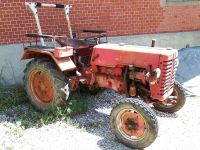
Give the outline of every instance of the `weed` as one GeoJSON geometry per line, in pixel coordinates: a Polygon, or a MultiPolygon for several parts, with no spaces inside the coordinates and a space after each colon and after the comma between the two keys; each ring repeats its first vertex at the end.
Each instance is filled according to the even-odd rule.
{"type": "Polygon", "coordinates": [[[27,99],[26,94],[22,86],[15,86],[11,87],[0,87],[0,111],[6,108],[12,107],[13,106],[17,106],[23,104],[27,102],[27,99]]]}
{"type": "Polygon", "coordinates": [[[21,124],[23,128],[28,128],[34,126],[38,128],[44,125],[52,123],[56,121],[58,121],[62,120],[67,122],[68,124],[71,116],[72,117],[74,115],[84,113],[88,110],[88,106],[87,103],[85,103],[79,100],[78,101],[74,95],[70,98],[70,100],[69,104],[62,107],[58,107],[55,109],[51,109],[47,110],[44,112],[38,112],[32,107],[29,108],[25,113],[21,115],[20,120],[21,118],[21,124]]]}
{"type": "Polygon", "coordinates": [[[86,102],[82,99],[81,99],[80,95],[76,94],[77,93],[72,93],[72,97],[71,95],[68,109],[68,113],[73,114],[71,115],[78,114],[88,111],[86,110],[88,110],[88,106],[87,102],[86,102]]]}
{"type": "Polygon", "coordinates": [[[43,112],[42,113],[35,110],[32,105],[29,104],[26,95],[26,93],[22,87],[18,86],[10,88],[8,87],[6,88],[0,87],[0,112],[2,112],[8,116],[11,117],[15,117],[17,122],[20,122],[20,127],[24,129],[32,127],[34,127],[38,128],[44,125],[52,123],[56,121],[58,121],[62,120],[67,122],[68,124],[70,121],[70,117],[77,114],[85,113],[88,109],[88,105],[86,101],[82,100],[80,95],[76,93],[71,93],[70,100],[69,98],[69,102],[67,105],[60,107],[55,108],[57,109],[50,109],[43,112]]]}

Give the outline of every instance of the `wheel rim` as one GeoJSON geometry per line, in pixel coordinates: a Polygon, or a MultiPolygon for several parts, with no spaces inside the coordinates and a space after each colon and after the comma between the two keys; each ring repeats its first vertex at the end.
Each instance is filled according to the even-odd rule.
{"type": "Polygon", "coordinates": [[[174,89],[172,94],[165,100],[162,102],[160,103],[166,107],[170,108],[173,107],[178,103],[179,99],[178,93],[176,89],[174,89]]]}
{"type": "Polygon", "coordinates": [[[117,120],[116,121],[118,129],[124,138],[125,138],[132,141],[137,141],[142,139],[145,135],[146,129],[147,129],[145,120],[144,119],[141,114],[136,111],[135,109],[125,109],[121,111],[120,111],[117,116],[117,120]]]}
{"type": "Polygon", "coordinates": [[[50,103],[53,97],[54,93],[53,94],[53,89],[51,85],[51,81],[48,76],[47,73],[44,72],[40,70],[35,70],[30,73],[29,82],[31,92],[34,98],[34,99],[43,104],[45,104],[50,103]]]}

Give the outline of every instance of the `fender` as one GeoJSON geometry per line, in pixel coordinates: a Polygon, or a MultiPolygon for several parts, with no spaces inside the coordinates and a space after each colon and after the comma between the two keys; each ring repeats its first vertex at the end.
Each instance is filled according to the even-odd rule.
{"type": "Polygon", "coordinates": [[[41,50],[35,49],[26,47],[24,50],[23,54],[21,58],[21,60],[36,58],[49,58],[53,60],[57,65],[61,71],[69,71],[74,70],[76,69],[76,65],[74,63],[71,59],[70,57],[59,58],[55,58],[52,52],[53,51],[41,50]]]}

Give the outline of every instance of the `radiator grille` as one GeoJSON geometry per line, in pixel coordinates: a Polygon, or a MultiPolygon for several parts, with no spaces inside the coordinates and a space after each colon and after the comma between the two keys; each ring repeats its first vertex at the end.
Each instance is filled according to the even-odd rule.
{"type": "Polygon", "coordinates": [[[175,79],[175,75],[177,70],[178,64],[178,59],[174,59],[172,60],[164,61],[162,65],[162,69],[160,81],[161,85],[160,94],[163,95],[169,91],[169,90],[173,88],[174,83],[175,79]]]}

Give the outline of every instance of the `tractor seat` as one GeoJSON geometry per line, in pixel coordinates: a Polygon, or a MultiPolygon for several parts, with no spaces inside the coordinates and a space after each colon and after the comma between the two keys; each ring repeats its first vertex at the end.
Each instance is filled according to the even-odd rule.
{"type": "Polygon", "coordinates": [[[64,39],[56,38],[55,41],[56,39],[56,43],[57,41],[59,45],[60,44],[62,47],[66,46],[70,46],[74,48],[75,49],[79,49],[88,48],[89,46],[90,45],[85,42],[81,40],[77,39],[66,39],[68,40],[64,39]]]}

